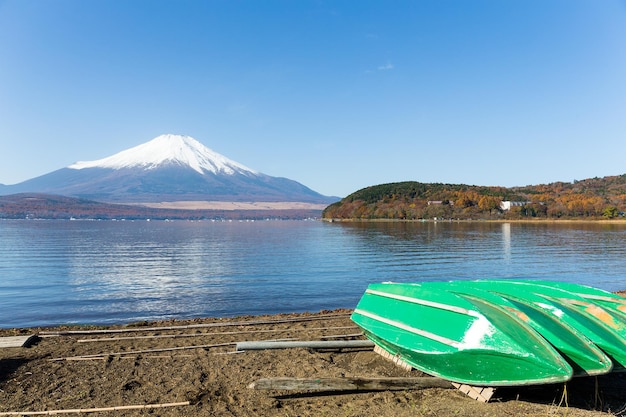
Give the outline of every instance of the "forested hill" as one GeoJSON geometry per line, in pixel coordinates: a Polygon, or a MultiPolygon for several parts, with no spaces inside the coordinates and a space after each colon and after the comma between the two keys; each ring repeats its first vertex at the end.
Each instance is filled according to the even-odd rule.
{"type": "Polygon", "coordinates": [[[616,218],[623,218],[626,210],[626,174],[619,176],[612,176],[575,181],[571,183],[559,182],[543,185],[507,188],[503,187],[453,184],[406,182],[390,183],[368,187],[360,190],[327,207],[323,213],[323,219],[399,219],[406,220],[429,219],[472,219],[577,218],[595,219],[616,218]]]}

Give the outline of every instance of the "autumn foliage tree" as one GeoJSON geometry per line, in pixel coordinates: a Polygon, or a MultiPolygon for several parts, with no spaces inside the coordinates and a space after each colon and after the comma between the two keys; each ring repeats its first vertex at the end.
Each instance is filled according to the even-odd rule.
{"type": "Polygon", "coordinates": [[[499,219],[548,218],[586,218],[601,219],[622,217],[626,207],[626,174],[621,176],[588,179],[571,183],[559,182],[534,186],[506,188],[434,183],[405,182],[384,184],[365,188],[347,196],[341,201],[326,208],[323,213],[323,218],[354,219],[396,219],[407,220],[441,218],[468,219],[499,219]],[[502,209],[502,201],[511,201],[519,203],[508,210],[502,209]]]}

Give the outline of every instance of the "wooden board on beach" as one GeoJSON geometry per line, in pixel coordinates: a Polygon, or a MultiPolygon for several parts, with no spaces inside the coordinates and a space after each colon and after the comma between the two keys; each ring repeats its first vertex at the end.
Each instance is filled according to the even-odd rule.
{"type": "Polygon", "coordinates": [[[31,334],[32,335],[18,336],[0,337],[0,348],[23,347],[27,347],[33,342],[37,335],[31,334]]]}

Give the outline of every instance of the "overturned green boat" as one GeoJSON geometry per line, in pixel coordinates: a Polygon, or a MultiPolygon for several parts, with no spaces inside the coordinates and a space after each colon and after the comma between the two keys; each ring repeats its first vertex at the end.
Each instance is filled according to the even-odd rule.
{"type": "Polygon", "coordinates": [[[524,281],[518,281],[549,288],[554,288],[566,291],[584,299],[588,300],[615,315],[622,323],[626,323],[626,299],[610,292],[581,284],[536,280],[528,280],[524,281]]]}
{"type": "MultiPolygon", "coordinates": [[[[591,343],[604,351],[611,359],[614,366],[612,370],[623,371],[626,367],[626,321],[622,320],[618,311],[610,308],[572,292],[561,288],[567,285],[563,283],[551,283],[547,281],[512,280],[481,280],[479,281],[468,281],[463,285],[487,289],[519,304],[524,304],[536,310],[540,310],[567,325],[576,332],[587,337],[591,343]]],[[[568,284],[572,290],[573,284],[568,284]]]]}
{"type": "MultiPolygon", "coordinates": [[[[585,298],[545,281],[536,283],[529,281],[482,280],[478,281],[427,282],[419,283],[383,283],[370,285],[354,310],[352,320],[362,328],[367,337],[388,353],[426,373],[463,384],[486,386],[532,385],[567,381],[574,376],[599,375],[624,367],[620,352],[626,352],[626,337],[586,311],[593,310],[598,314],[607,314],[619,322],[619,314],[595,304],[592,298],[585,298]]],[[[620,297],[611,295],[610,303],[620,302],[620,297]]]]}

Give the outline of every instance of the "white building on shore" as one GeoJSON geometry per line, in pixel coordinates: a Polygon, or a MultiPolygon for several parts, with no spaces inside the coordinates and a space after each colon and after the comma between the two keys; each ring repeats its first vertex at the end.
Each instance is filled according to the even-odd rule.
{"type": "Polygon", "coordinates": [[[521,207],[525,205],[530,204],[530,202],[526,201],[525,202],[517,201],[501,201],[500,206],[501,210],[506,211],[510,210],[513,207],[521,207]]]}

